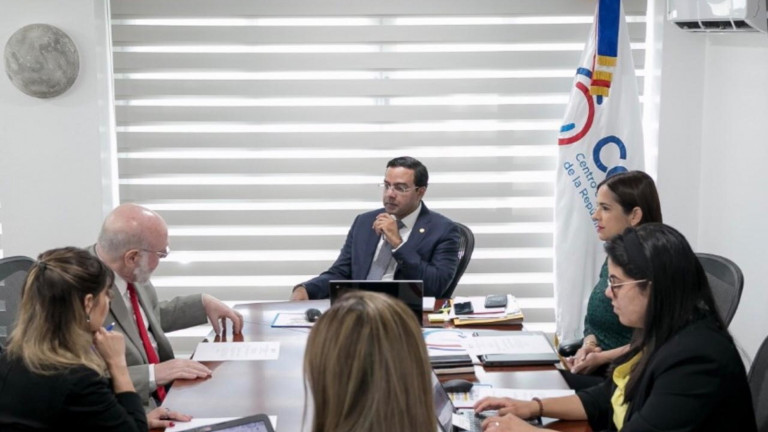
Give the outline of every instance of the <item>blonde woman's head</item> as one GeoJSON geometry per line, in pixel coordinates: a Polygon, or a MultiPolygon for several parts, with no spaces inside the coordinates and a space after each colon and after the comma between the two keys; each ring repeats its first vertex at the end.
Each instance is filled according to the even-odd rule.
{"type": "Polygon", "coordinates": [[[437,430],[432,397],[431,370],[422,334],[411,310],[399,300],[383,294],[357,291],[344,295],[317,321],[309,336],[304,361],[304,372],[314,400],[314,417],[312,431],[317,432],[388,431],[392,430],[421,432],[437,430]]]}
{"type": "Polygon", "coordinates": [[[66,247],[47,251],[39,255],[37,261],[29,270],[23,291],[15,328],[11,334],[8,349],[10,355],[21,358],[29,369],[38,373],[50,373],[73,366],[85,365],[103,373],[104,363],[92,348],[92,331],[103,323],[91,321],[90,308],[97,306],[102,313],[94,315],[94,320],[103,319],[110,299],[105,295],[113,283],[114,273],[95,256],[80,248],[66,247]]]}

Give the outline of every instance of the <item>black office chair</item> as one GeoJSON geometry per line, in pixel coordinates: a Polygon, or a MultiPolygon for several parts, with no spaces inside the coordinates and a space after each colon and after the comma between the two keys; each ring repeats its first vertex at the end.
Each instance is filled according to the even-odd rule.
{"type": "Polygon", "coordinates": [[[738,307],[742,293],[744,281],[742,272],[738,266],[732,261],[721,256],[705,253],[696,253],[706,273],[718,311],[727,327],[730,323],[738,307]]]}
{"type": "Polygon", "coordinates": [[[768,432],[768,337],[766,337],[758,350],[754,360],[749,370],[748,379],[751,392],[752,400],[757,422],[758,432],[768,432]]]}
{"type": "Polygon", "coordinates": [[[469,264],[474,248],[474,235],[470,229],[466,225],[456,222],[455,223],[458,227],[460,232],[459,249],[458,253],[459,263],[455,274],[451,282],[446,290],[443,294],[443,298],[451,298],[460,279],[469,264]]]}
{"type": "Polygon", "coordinates": [[[5,345],[12,329],[13,324],[15,320],[21,297],[21,292],[25,282],[28,270],[34,262],[32,258],[21,256],[14,256],[0,259],[0,353],[5,345]]]}

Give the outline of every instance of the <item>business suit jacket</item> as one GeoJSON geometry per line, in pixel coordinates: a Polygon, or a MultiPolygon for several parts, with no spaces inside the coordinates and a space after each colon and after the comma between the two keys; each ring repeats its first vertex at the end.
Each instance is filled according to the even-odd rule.
{"type": "Polygon", "coordinates": [[[93,370],[84,366],[74,367],[62,372],[50,375],[38,375],[28,370],[20,359],[9,359],[6,354],[0,357],[0,430],[5,432],[26,431],[54,431],[69,427],[81,431],[108,431],[147,432],[147,420],[140,398],[135,392],[124,392],[115,394],[108,380],[93,370]]]}
{"type": "MultiPolygon", "coordinates": [[[[454,277],[458,264],[459,230],[454,222],[438,213],[430,211],[422,201],[422,207],[407,241],[392,254],[397,262],[394,280],[424,280],[424,296],[432,296],[440,298],[454,277]]],[[[303,283],[311,299],[329,297],[329,280],[363,280],[367,277],[380,237],[372,228],[376,215],[385,212],[384,208],[358,215],[353,222],[339,256],[329,269],[318,276],[303,283]]]]}
{"type": "MultiPolygon", "coordinates": [[[[659,349],[648,365],[638,385],[638,391],[627,412],[622,432],[649,431],[677,431],[716,432],[727,431],[752,432],[757,430],[745,368],[733,343],[711,318],[704,318],[688,325],[659,349]]],[[[595,431],[616,430],[612,419],[613,413],[610,402],[615,386],[609,377],[603,384],[577,393],[586,411],[591,428],[595,431]]]]}
{"type": "MultiPolygon", "coordinates": [[[[207,317],[202,302],[202,296],[198,294],[174,298],[168,301],[159,302],[155,287],[149,282],[145,284],[134,284],[141,305],[147,317],[147,325],[157,343],[158,356],[161,362],[173,359],[174,355],[171,344],[165,333],[206,323],[207,317]]],[[[106,317],[104,325],[115,323],[113,330],[124,334],[126,345],[126,357],[130,375],[137,392],[141,397],[144,404],[151,408],[155,407],[154,399],[150,397],[154,389],[150,388],[149,379],[148,359],[142,343],[134,317],[116,286],[112,285],[111,290],[112,298],[109,311],[106,317]]],[[[95,255],[95,247],[91,246],[88,250],[95,255]]]]}

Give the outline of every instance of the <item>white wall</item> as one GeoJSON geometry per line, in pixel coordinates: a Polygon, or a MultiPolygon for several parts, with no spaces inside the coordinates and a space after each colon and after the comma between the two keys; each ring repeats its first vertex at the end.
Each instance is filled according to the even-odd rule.
{"type": "Polygon", "coordinates": [[[706,252],[715,252],[731,258],[742,268],[745,276],[745,286],[739,309],[730,328],[752,357],[768,332],[768,315],[765,311],[768,304],[768,267],[765,262],[768,240],[765,219],[768,214],[768,128],[768,35],[758,34],[735,37],[710,37],[706,47],[702,156],[700,197],[699,250],[706,252]]]}
{"type": "Polygon", "coordinates": [[[768,294],[764,287],[768,278],[764,249],[768,241],[768,232],[762,224],[768,209],[768,169],[768,148],[765,136],[768,116],[768,34],[711,35],[686,33],[668,23],[664,29],[659,144],[659,166],[658,181],[665,221],[681,230],[691,242],[696,251],[720,254],[733,260],[742,268],[745,278],[743,297],[729,329],[751,359],[768,331],[768,294]]]}
{"type": "Polygon", "coordinates": [[[82,246],[95,241],[105,210],[112,208],[115,197],[110,182],[112,175],[109,163],[102,164],[102,155],[109,156],[115,132],[110,119],[112,103],[109,89],[111,82],[107,26],[107,3],[103,0],[0,0],[0,40],[3,50],[9,37],[19,28],[32,23],[46,23],[58,27],[70,36],[78,48],[80,57],[80,74],[72,88],[60,96],[49,99],[33,98],[19,91],[2,72],[0,79],[0,219],[3,231],[0,245],[5,256],[18,255],[34,256],[49,248],[69,245],[82,246]]]}
{"type": "Polygon", "coordinates": [[[700,165],[702,156],[702,131],[704,72],[705,36],[681,31],[667,22],[664,26],[661,84],[661,97],[659,114],[658,175],[657,180],[661,201],[664,221],[680,230],[688,239],[695,250],[698,246],[700,165]]]}

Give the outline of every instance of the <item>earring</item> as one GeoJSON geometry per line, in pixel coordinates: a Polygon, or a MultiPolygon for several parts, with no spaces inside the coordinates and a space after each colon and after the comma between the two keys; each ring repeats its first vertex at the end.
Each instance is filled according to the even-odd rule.
{"type": "Polygon", "coordinates": [[[88,314],[87,313],[86,320],[89,324],[90,322],[90,315],[88,314]]]}

